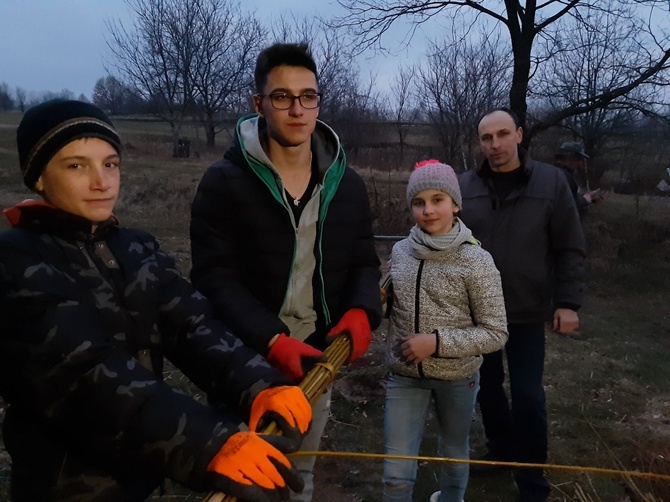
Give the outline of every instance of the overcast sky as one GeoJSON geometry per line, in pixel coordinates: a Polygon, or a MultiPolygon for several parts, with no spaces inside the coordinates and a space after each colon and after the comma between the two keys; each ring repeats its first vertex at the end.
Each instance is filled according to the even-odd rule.
{"type": "MultiPolygon", "coordinates": [[[[81,93],[90,98],[96,81],[106,75],[104,59],[110,56],[105,40],[109,31],[104,21],[120,20],[131,26],[127,5],[121,0],[0,0],[0,83],[6,83],[13,92],[18,86],[31,93],[69,89],[78,97],[81,93]]],[[[285,12],[303,16],[317,15],[331,17],[344,12],[335,0],[239,0],[245,10],[254,11],[269,25],[271,19],[285,12]]],[[[425,39],[420,35],[413,39],[410,47],[395,57],[386,57],[376,54],[358,60],[362,78],[366,81],[370,74],[377,78],[376,89],[382,91],[388,90],[390,82],[400,65],[415,61],[422,55],[425,39]]],[[[393,27],[389,35],[385,36],[385,46],[399,48],[401,44],[387,44],[395,38],[402,39],[407,34],[408,24],[393,27]]],[[[441,31],[439,22],[434,19],[421,27],[433,38],[441,31]]],[[[658,22],[668,23],[667,19],[658,22]]]]}
{"type": "MultiPolygon", "coordinates": [[[[126,4],[121,0],[0,0],[0,83],[7,83],[12,91],[19,86],[29,92],[72,90],[77,98],[82,93],[90,98],[94,85],[98,79],[105,76],[104,59],[110,55],[105,41],[108,31],[104,21],[112,19],[120,19],[130,25],[126,4]]],[[[341,11],[335,0],[242,0],[243,9],[256,10],[259,16],[267,18],[285,11],[305,15],[315,14],[326,15],[341,11]]],[[[384,72],[394,64],[377,59],[374,63],[364,62],[365,71],[384,72]]]]}

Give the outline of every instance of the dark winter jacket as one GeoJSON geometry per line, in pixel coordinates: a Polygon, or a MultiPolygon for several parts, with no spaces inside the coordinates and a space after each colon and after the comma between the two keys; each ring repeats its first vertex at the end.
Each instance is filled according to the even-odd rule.
{"type": "Polygon", "coordinates": [[[580,217],[584,217],[587,212],[589,204],[587,201],[579,191],[579,186],[577,180],[576,173],[567,169],[559,167],[564,174],[569,185],[579,213],[580,217]]]}
{"type": "Polygon", "coordinates": [[[577,310],[581,306],[584,289],[583,279],[585,252],[584,236],[572,193],[563,173],[555,166],[538,162],[522,154],[523,183],[509,194],[505,200],[498,200],[490,175],[491,171],[486,160],[479,170],[467,171],[458,176],[464,204],[460,216],[486,250],[490,252],[501,275],[508,323],[542,322],[551,318],[553,308],[563,307],[577,310]]]}
{"type": "MultiPolygon", "coordinates": [[[[270,338],[279,333],[291,334],[289,328],[280,318],[280,312],[291,299],[287,297],[297,246],[298,231],[279,176],[272,166],[258,159],[264,155],[256,143],[256,156],[249,154],[250,142],[259,139],[242,134],[242,126],[256,118],[245,117],[240,120],[234,145],[226,152],[224,159],[209,168],[200,183],[192,207],[191,234],[193,268],[191,276],[194,285],[213,302],[216,312],[245,342],[265,354],[270,338]]],[[[364,182],[353,170],[345,166],[345,157],[335,133],[322,122],[318,122],[312,137],[312,152],[319,171],[319,184],[314,196],[319,198],[313,254],[316,260],[312,283],[316,331],[306,342],[322,349],[326,332],[350,308],[359,307],[366,311],[373,329],[379,325],[381,318],[379,291],[379,261],[374,248],[369,203],[364,182]]]]}
{"type": "Polygon", "coordinates": [[[42,204],[11,210],[16,228],[0,233],[0,393],[9,406],[4,424],[4,439],[13,463],[12,474],[16,500],[48,500],[97,501],[144,500],[165,476],[196,490],[204,490],[203,478],[207,464],[229,436],[237,431],[241,419],[247,419],[252,400],[261,389],[287,381],[258,354],[246,346],[219,321],[212,318],[210,303],[180,276],[173,261],[161,251],[153,237],[141,231],[118,227],[113,218],[92,232],[90,222],[42,204]],[[166,356],[206,393],[227,406],[215,411],[167,385],[162,378],[162,356],[166,356]]]}

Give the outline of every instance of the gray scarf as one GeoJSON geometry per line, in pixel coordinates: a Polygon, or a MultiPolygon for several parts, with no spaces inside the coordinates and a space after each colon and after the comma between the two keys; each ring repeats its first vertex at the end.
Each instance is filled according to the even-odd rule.
{"type": "Polygon", "coordinates": [[[430,259],[448,253],[455,251],[459,246],[465,242],[469,242],[473,244],[479,244],[477,240],[473,238],[471,230],[455,216],[453,226],[449,233],[432,236],[424,232],[418,225],[414,225],[410,231],[408,239],[410,250],[414,258],[419,259],[430,259]]]}

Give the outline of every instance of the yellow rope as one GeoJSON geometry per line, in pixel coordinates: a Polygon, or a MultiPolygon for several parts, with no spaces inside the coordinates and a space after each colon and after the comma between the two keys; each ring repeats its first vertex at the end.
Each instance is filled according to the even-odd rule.
{"type": "Polygon", "coordinates": [[[290,454],[289,456],[311,456],[334,457],[362,458],[373,459],[389,459],[412,460],[432,462],[447,462],[467,464],[487,465],[518,468],[539,468],[551,470],[576,471],[582,473],[588,472],[595,473],[622,476],[627,476],[650,479],[665,480],[670,480],[670,475],[645,472],[620,470],[604,468],[549,464],[527,463],[459,459],[443,457],[414,456],[408,455],[390,455],[370,453],[342,452],[326,451],[301,451],[290,454]]]}

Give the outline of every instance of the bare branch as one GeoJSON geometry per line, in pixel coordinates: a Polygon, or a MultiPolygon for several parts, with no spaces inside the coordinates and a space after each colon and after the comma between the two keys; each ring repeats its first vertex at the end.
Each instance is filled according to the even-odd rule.
{"type": "Polygon", "coordinates": [[[470,0],[435,1],[415,0],[385,0],[381,1],[371,0],[338,0],[339,4],[347,10],[349,14],[339,17],[328,23],[329,28],[339,29],[344,28],[349,30],[358,40],[358,52],[375,47],[384,51],[381,40],[394,24],[403,18],[409,18],[414,27],[407,35],[406,40],[407,44],[412,39],[417,26],[422,24],[451,7],[458,9],[465,8],[483,14],[503,23],[508,22],[501,13],[483,6],[481,2],[470,0]]]}

